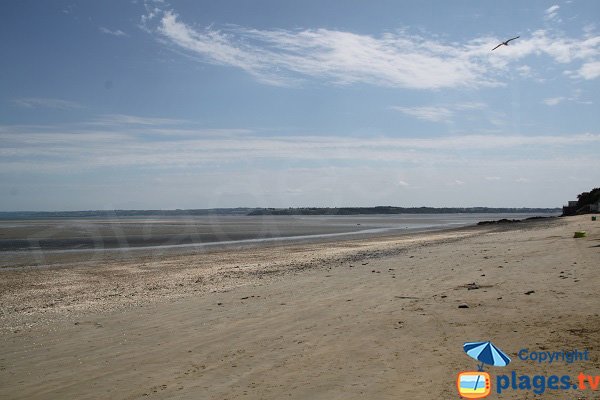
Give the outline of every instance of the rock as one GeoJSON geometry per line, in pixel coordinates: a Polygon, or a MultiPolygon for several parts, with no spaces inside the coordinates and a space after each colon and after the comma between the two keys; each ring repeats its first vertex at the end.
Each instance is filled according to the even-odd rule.
{"type": "Polygon", "coordinates": [[[536,292],[533,290],[531,290],[526,292],[525,291],[525,295],[530,295],[536,292]]]}
{"type": "Polygon", "coordinates": [[[459,308],[465,309],[470,307],[466,304],[464,302],[463,304],[459,304],[458,307],[459,308]]]}

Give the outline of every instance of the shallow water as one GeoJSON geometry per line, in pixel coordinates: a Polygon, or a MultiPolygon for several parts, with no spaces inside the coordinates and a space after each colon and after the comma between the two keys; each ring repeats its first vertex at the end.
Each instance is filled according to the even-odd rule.
{"type": "Polygon", "coordinates": [[[480,221],[503,219],[522,219],[534,216],[548,216],[552,214],[518,214],[406,214],[384,215],[332,216],[200,216],[188,218],[103,218],[12,221],[0,222],[0,254],[34,251],[53,252],[126,251],[155,249],[207,247],[286,241],[301,241],[354,236],[375,236],[383,234],[430,231],[473,225],[480,221]]]}

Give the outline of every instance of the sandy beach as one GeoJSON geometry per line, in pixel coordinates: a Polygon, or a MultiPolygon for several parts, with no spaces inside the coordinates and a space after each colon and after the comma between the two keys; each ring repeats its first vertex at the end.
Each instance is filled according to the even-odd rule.
{"type": "MultiPolygon", "coordinates": [[[[476,362],[464,353],[461,345],[468,341],[491,340],[514,360],[508,367],[486,369],[493,376],[514,371],[519,375],[600,375],[600,268],[600,222],[591,222],[589,215],[512,224],[471,227],[436,232],[298,244],[277,244],[235,249],[81,258],[66,254],[47,267],[18,265],[0,268],[0,399],[339,399],[458,399],[455,384],[457,372],[476,369],[476,362]],[[535,351],[589,350],[590,360],[573,363],[539,363],[516,356],[523,347],[535,351]],[[586,230],[586,238],[573,239],[574,231],[586,230]]],[[[500,395],[493,392],[490,398],[521,399],[545,398],[599,399],[600,391],[548,390],[541,397],[530,390],[506,390],[500,395]]]]}

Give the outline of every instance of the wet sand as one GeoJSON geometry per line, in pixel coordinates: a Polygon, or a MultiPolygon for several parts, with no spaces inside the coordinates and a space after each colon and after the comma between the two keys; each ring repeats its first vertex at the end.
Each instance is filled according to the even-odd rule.
{"type": "MultiPolygon", "coordinates": [[[[84,261],[58,263],[46,268],[21,267],[0,270],[1,331],[0,364],[0,398],[159,399],[366,399],[457,398],[454,380],[458,371],[475,369],[475,362],[462,352],[463,342],[491,339],[514,359],[509,369],[520,374],[577,374],[582,371],[599,375],[600,299],[598,294],[600,254],[600,224],[582,216],[521,224],[467,228],[441,232],[292,245],[277,245],[182,254],[138,255],[129,259],[92,258],[84,261]],[[577,364],[541,365],[516,359],[516,352],[523,347],[539,350],[588,349],[592,360],[577,364]],[[587,230],[587,238],[572,239],[575,230],[587,230]]],[[[501,397],[513,399],[534,398],[532,392],[506,391],[501,397]]],[[[566,398],[563,391],[546,391],[543,398],[566,398]]],[[[597,398],[593,392],[581,392],[582,398],[597,398]]]]}
{"type": "Polygon", "coordinates": [[[324,239],[345,240],[343,236],[372,237],[387,233],[417,232],[473,225],[480,221],[504,218],[517,218],[522,219],[536,215],[554,215],[550,214],[503,213],[499,214],[458,213],[454,214],[413,214],[330,216],[244,216],[214,215],[186,217],[169,217],[73,218],[61,218],[10,220],[0,220],[0,267],[14,264],[14,257],[20,258],[23,263],[35,263],[39,265],[51,263],[55,252],[96,252],[175,249],[179,251],[188,248],[211,247],[228,244],[248,244],[282,240],[292,241],[317,242],[324,239]]]}

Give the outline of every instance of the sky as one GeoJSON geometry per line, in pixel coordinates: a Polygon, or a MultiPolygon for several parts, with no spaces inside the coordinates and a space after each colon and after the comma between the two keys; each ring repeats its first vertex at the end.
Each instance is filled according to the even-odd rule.
{"type": "Polygon", "coordinates": [[[600,2],[596,1],[344,1],[301,0],[211,1],[22,1],[0,3],[0,211],[246,207],[425,206],[558,207],[600,184],[600,2]],[[498,43],[519,35],[519,39],[491,51],[498,43]]]}

